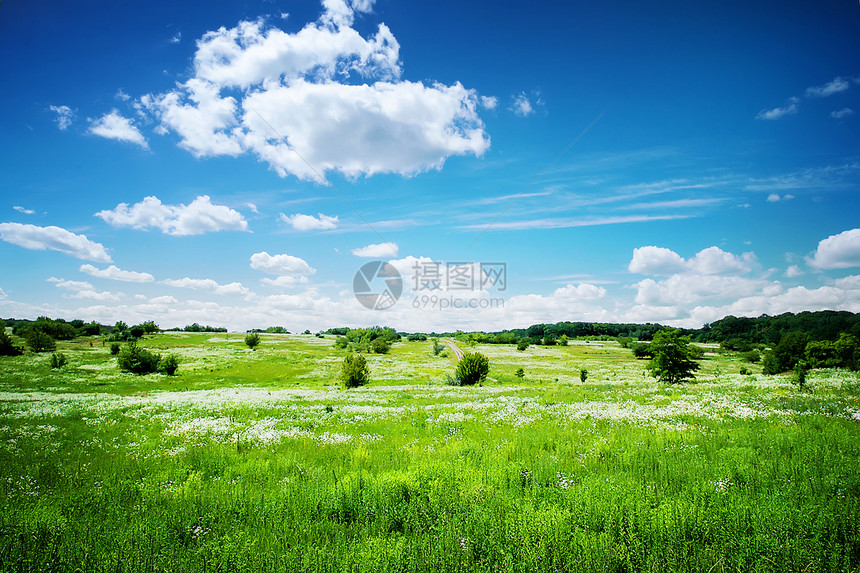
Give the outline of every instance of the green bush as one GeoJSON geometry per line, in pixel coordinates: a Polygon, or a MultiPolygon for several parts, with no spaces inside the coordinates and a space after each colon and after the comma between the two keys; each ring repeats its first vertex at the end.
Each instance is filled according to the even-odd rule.
{"type": "Polygon", "coordinates": [[[342,365],[341,380],[347,388],[353,388],[366,385],[369,381],[370,375],[370,370],[364,356],[360,354],[350,354],[345,357],[342,365]]]}
{"type": "Polygon", "coordinates": [[[587,379],[588,373],[587,369],[583,368],[580,371],[580,379],[581,383],[585,383],[587,379]]]}
{"type": "Polygon", "coordinates": [[[27,344],[33,352],[39,353],[44,352],[56,350],[56,342],[50,335],[38,329],[34,328],[26,332],[25,339],[27,344]]]}
{"type": "Polygon", "coordinates": [[[51,369],[57,369],[62,368],[67,362],[67,358],[64,354],[54,352],[51,357],[51,369]]]}
{"type": "Polygon", "coordinates": [[[759,351],[754,349],[742,353],[741,358],[748,362],[753,363],[758,363],[761,359],[761,355],[759,351]]]}
{"type": "Polygon", "coordinates": [[[132,341],[127,344],[117,355],[117,361],[119,368],[123,371],[130,372],[136,374],[146,374],[156,372],[160,361],[160,356],[138,346],[136,342],[132,341]]]}
{"type": "Polygon", "coordinates": [[[180,362],[179,358],[174,354],[170,354],[161,358],[158,364],[158,371],[170,376],[174,376],[179,366],[180,362]]]}
{"type": "Polygon", "coordinates": [[[529,343],[527,339],[523,338],[518,340],[517,345],[517,350],[523,352],[521,351],[525,351],[529,346],[529,343]]]}
{"type": "Polygon", "coordinates": [[[523,368],[518,368],[515,373],[515,376],[518,378],[522,379],[525,377],[525,373],[523,368]]]}
{"type": "Polygon", "coordinates": [[[247,346],[252,350],[254,350],[256,346],[260,345],[260,338],[259,334],[255,333],[250,333],[245,336],[244,341],[247,346]]]}
{"type": "Polygon", "coordinates": [[[632,351],[634,356],[638,359],[649,359],[653,358],[653,351],[649,343],[643,343],[630,343],[629,347],[632,351]]]}
{"type": "Polygon", "coordinates": [[[484,381],[489,371],[489,359],[481,353],[465,353],[462,360],[458,363],[455,376],[460,385],[472,385],[484,381]]]}
{"type": "Polygon", "coordinates": [[[121,348],[121,344],[118,342],[112,342],[110,345],[110,354],[114,356],[116,356],[119,352],[121,348]]]}
{"type": "Polygon", "coordinates": [[[373,352],[379,354],[387,354],[390,350],[391,344],[382,338],[374,339],[371,345],[373,352]]]}
{"type": "Polygon", "coordinates": [[[17,356],[22,354],[22,350],[19,348],[13,345],[11,338],[5,331],[5,324],[0,321],[0,356],[17,356]]]}
{"type": "Polygon", "coordinates": [[[700,367],[694,359],[697,354],[689,344],[689,337],[682,337],[679,330],[664,330],[656,333],[650,345],[653,356],[648,365],[648,369],[658,380],[672,384],[694,377],[693,372],[700,367]]]}

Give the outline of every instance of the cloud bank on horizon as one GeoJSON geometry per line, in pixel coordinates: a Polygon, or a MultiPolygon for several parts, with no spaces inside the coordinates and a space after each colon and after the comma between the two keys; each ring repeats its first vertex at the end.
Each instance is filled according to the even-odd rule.
{"type": "MultiPolygon", "coordinates": [[[[307,20],[265,14],[222,21],[189,43],[187,31],[162,38],[163,72],[135,84],[83,87],[83,95],[52,85],[56,98],[41,107],[43,126],[6,147],[22,149],[0,166],[10,175],[0,232],[0,255],[8,272],[0,278],[0,315],[23,317],[47,315],[107,322],[155,320],[164,326],[220,323],[236,330],[282,324],[294,329],[385,324],[408,331],[491,330],[555,321],[657,322],[693,328],[730,314],[752,316],[825,309],[860,311],[860,232],[855,214],[860,178],[860,142],[854,122],[860,76],[843,62],[803,75],[775,77],[769,86],[738,88],[731,99],[694,90],[706,77],[640,78],[636,61],[620,63],[588,38],[573,39],[551,25],[519,47],[492,44],[490,30],[448,40],[463,57],[445,57],[446,46],[425,43],[429,26],[383,0],[323,0],[307,20]],[[400,301],[385,312],[367,310],[353,296],[353,273],[370,260],[384,260],[399,271],[405,289],[400,301]],[[545,37],[583,43],[592,65],[548,49],[545,37]],[[706,141],[681,125],[708,124],[706,141]],[[61,176],[42,168],[49,147],[61,176]],[[505,265],[506,280],[489,274],[494,265],[505,265]],[[695,100],[715,118],[689,107],[695,100]],[[637,89],[614,83],[623,76],[637,89]]],[[[634,16],[617,22],[619,42],[637,43],[634,16]]],[[[694,73],[665,53],[658,62],[679,74],[694,73]]],[[[556,12],[560,22],[578,23],[577,7],[556,12]]],[[[701,48],[708,57],[723,58],[717,41],[701,48]]],[[[517,16],[501,13],[500,24],[516,30],[517,16]]],[[[480,17],[471,7],[459,7],[461,18],[480,17]]],[[[6,78],[25,78],[24,70],[10,67],[6,78]]],[[[667,14],[666,35],[676,33],[667,14]]]]}

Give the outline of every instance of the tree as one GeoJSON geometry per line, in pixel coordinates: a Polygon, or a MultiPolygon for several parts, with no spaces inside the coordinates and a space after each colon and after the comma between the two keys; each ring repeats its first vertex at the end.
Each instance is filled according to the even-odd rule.
{"type": "Polygon", "coordinates": [[[473,385],[485,380],[489,371],[489,359],[481,353],[466,353],[458,364],[455,375],[457,382],[461,385],[473,385]]]}
{"type": "Polygon", "coordinates": [[[353,388],[366,385],[369,381],[370,377],[370,370],[364,356],[360,354],[348,354],[344,359],[342,365],[341,378],[346,388],[353,388]]]}
{"type": "Polygon", "coordinates": [[[17,356],[22,354],[21,349],[13,345],[11,338],[6,332],[4,323],[0,320],[0,356],[17,356]]]}
{"type": "Polygon", "coordinates": [[[260,338],[259,334],[255,333],[250,333],[245,336],[244,341],[247,346],[252,350],[254,350],[256,346],[260,345],[260,338]]]}
{"type": "Polygon", "coordinates": [[[27,344],[33,352],[39,353],[44,352],[56,350],[56,343],[52,337],[44,332],[36,328],[33,328],[27,332],[25,337],[27,344]]]}
{"type": "Polygon", "coordinates": [[[173,354],[170,354],[161,358],[158,364],[158,371],[170,376],[174,376],[179,366],[180,361],[177,355],[173,354]]]}
{"type": "Polygon", "coordinates": [[[438,338],[434,338],[433,341],[433,350],[434,356],[438,356],[442,351],[445,347],[445,345],[440,342],[438,338]]]}
{"type": "Polygon", "coordinates": [[[680,330],[664,330],[656,333],[650,345],[653,356],[648,365],[649,372],[661,381],[673,384],[694,377],[693,372],[699,369],[698,363],[693,359],[694,353],[690,347],[688,337],[680,337],[680,330]]]}
{"type": "Polygon", "coordinates": [[[524,338],[522,338],[518,340],[517,345],[517,350],[523,352],[521,351],[525,351],[528,348],[529,344],[528,339],[524,338]]]}
{"type": "Polygon", "coordinates": [[[809,338],[805,332],[795,331],[784,334],[777,345],[765,355],[763,362],[763,374],[775,374],[792,370],[797,363],[804,357],[806,346],[809,338]]]}
{"type": "Polygon", "coordinates": [[[59,369],[63,367],[67,362],[67,358],[65,354],[61,353],[54,352],[51,357],[51,369],[59,369]]]}
{"type": "Polygon", "coordinates": [[[581,383],[585,383],[587,379],[588,375],[588,373],[587,369],[583,368],[580,371],[580,379],[581,383]]]}
{"type": "Polygon", "coordinates": [[[138,346],[136,342],[132,341],[127,344],[117,355],[117,362],[120,369],[124,371],[136,374],[146,374],[156,372],[161,358],[160,356],[138,346]]]}

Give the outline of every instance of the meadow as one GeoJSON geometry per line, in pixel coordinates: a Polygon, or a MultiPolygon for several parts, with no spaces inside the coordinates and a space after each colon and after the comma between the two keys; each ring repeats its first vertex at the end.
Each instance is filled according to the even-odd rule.
{"type": "Polygon", "coordinates": [[[860,375],[843,370],[812,370],[802,390],[787,375],[763,376],[759,368],[709,346],[696,381],[667,387],[645,374],[645,364],[613,341],[573,341],[567,346],[517,348],[509,345],[480,345],[470,349],[489,356],[491,381],[476,387],[449,387],[444,381],[454,370],[454,356],[434,355],[431,341],[396,343],[388,354],[368,355],[372,383],[362,388],[346,390],[337,380],[345,351],[333,348],[334,337],[264,334],[256,350],[247,349],[240,334],[164,333],[144,338],[143,347],[182,359],[177,376],[125,374],[98,337],[58,343],[69,362],[59,370],[50,368],[50,354],[0,358],[0,571],[255,571],[515,571],[520,572],[629,571],[860,571],[860,375]]]}

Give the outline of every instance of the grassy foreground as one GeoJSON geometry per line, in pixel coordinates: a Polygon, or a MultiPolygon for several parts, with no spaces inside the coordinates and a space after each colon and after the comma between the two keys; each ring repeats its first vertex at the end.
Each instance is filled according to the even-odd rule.
{"type": "Polygon", "coordinates": [[[149,348],[181,355],[178,377],[122,375],[101,341],[84,339],[60,345],[70,364],[52,372],[49,356],[31,355],[0,359],[0,571],[672,571],[860,571],[860,378],[846,371],[813,371],[806,391],[797,390],[787,377],[736,374],[743,364],[730,357],[709,355],[697,382],[668,388],[643,375],[644,366],[613,342],[544,347],[481,346],[497,382],[469,389],[444,386],[441,380],[454,369],[450,358],[433,355],[430,342],[398,342],[389,354],[369,357],[374,383],[348,392],[336,384],[343,353],[332,348],[333,339],[269,335],[255,352],[246,349],[240,335],[161,334],[142,343],[149,348]],[[524,381],[512,376],[520,366],[527,372],[524,381]],[[580,383],[579,369],[588,368],[588,381],[580,383]]]}

